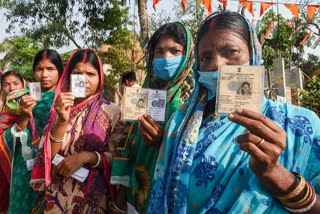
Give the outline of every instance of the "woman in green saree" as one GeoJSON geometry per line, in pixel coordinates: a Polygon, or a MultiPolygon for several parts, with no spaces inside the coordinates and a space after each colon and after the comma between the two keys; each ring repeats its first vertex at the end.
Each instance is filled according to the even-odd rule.
{"type": "Polygon", "coordinates": [[[53,100],[59,77],[63,70],[62,60],[56,50],[41,50],[36,56],[34,60],[33,69],[35,80],[40,83],[42,91],[41,100],[36,102],[32,97],[28,95],[30,89],[26,88],[20,90],[11,92],[8,96],[5,106],[12,110],[10,113],[1,115],[0,124],[7,124],[9,118],[14,117],[15,119],[10,121],[12,124],[6,127],[1,135],[1,142],[2,153],[6,152],[6,156],[11,163],[10,196],[8,213],[30,213],[40,198],[37,192],[33,191],[29,184],[31,177],[31,171],[33,164],[33,160],[37,152],[37,146],[44,127],[47,123],[47,119],[53,100]],[[21,111],[20,115],[11,114],[16,111],[21,111]]]}
{"type": "Polygon", "coordinates": [[[116,148],[116,156],[112,166],[111,181],[112,184],[117,184],[116,188],[117,190],[116,199],[111,208],[116,213],[126,209],[126,199],[140,213],[145,213],[148,203],[150,195],[151,182],[153,177],[154,169],[158,153],[158,148],[162,138],[164,125],[173,112],[188,99],[194,87],[194,82],[192,69],[193,63],[193,49],[192,40],[189,31],[183,24],[177,22],[165,24],[154,33],[149,42],[148,47],[147,75],[142,88],[162,89],[167,90],[167,98],[166,121],[162,123],[158,123],[147,115],[140,117],[138,123],[127,122],[123,130],[123,134],[120,142],[115,142],[116,148]]]}

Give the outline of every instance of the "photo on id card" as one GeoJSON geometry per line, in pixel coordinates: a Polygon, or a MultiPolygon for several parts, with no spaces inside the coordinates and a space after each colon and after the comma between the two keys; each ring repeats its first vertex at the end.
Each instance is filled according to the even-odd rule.
{"type": "Polygon", "coordinates": [[[219,72],[217,88],[216,113],[221,115],[226,114],[232,113],[238,108],[242,108],[254,111],[259,113],[263,102],[264,73],[264,66],[248,66],[240,65],[242,66],[232,65],[224,65],[219,68],[219,72]]]}
{"type": "Polygon", "coordinates": [[[32,98],[36,101],[41,101],[41,87],[40,82],[29,82],[28,85],[29,89],[29,93],[32,98]]]}
{"type": "Polygon", "coordinates": [[[71,74],[71,78],[70,79],[72,96],[74,96],[76,98],[85,98],[86,96],[85,76],[82,74],[71,74]]]}

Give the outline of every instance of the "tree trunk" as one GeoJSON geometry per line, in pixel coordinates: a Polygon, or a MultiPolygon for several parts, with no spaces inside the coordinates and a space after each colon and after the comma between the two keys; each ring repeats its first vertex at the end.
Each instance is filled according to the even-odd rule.
{"type": "Polygon", "coordinates": [[[143,39],[148,35],[149,27],[148,19],[147,6],[147,0],[138,0],[138,11],[140,26],[140,38],[143,39]]]}

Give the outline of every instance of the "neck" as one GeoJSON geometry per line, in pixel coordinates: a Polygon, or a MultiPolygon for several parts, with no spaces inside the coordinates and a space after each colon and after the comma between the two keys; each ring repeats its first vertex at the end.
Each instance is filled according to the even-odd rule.
{"type": "Polygon", "coordinates": [[[55,85],[50,88],[41,88],[41,89],[43,93],[46,92],[52,91],[56,90],[57,86],[58,85],[55,85]]]}

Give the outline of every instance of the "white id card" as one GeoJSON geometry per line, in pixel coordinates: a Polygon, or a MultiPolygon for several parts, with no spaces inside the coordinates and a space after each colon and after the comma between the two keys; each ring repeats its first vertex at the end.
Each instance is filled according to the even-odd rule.
{"type": "Polygon", "coordinates": [[[26,161],[27,170],[30,171],[32,170],[34,163],[35,159],[30,159],[26,161]]]}
{"type": "Polygon", "coordinates": [[[41,101],[41,87],[40,82],[30,82],[28,83],[30,96],[36,101],[41,101]]]}
{"type": "MultiPolygon", "coordinates": [[[[83,167],[81,167],[81,168],[74,172],[71,176],[73,178],[81,182],[84,182],[88,176],[89,174],[89,170],[83,167]]],[[[56,167],[64,158],[64,157],[58,154],[57,153],[52,161],[52,162],[56,167]]]]}
{"type": "Polygon", "coordinates": [[[85,98],[86,96],[85,76],[82,74],[71,74],[71,91],[73,96],[77,98],[85,98]]]}

